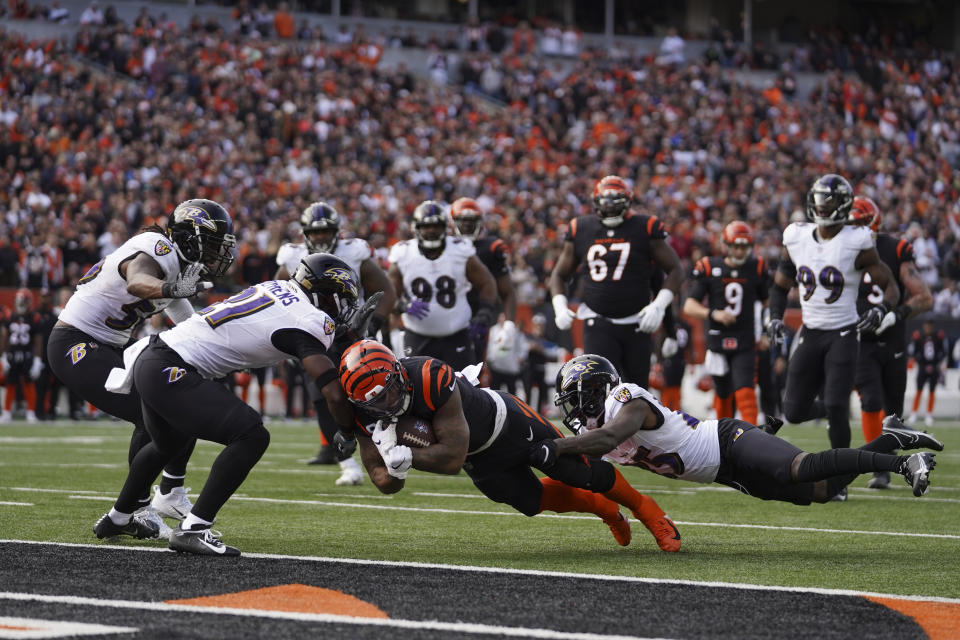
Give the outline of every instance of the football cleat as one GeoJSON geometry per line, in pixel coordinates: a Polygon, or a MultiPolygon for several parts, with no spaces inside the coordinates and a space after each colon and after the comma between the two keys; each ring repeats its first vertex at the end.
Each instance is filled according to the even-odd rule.
{"type": "Polygon", "coordinates": [[[220,539],[222,534],[209,528],[194,530],[184,530],[178,527],[170,535],[168,547],[179,553],[190,553],[199,555],[226,556],[236,557],[242,555],[238,549],[224,544],[220,539]]]}
{"type": "Polygon", "coordinates": [[[897,440],[899,444],[898,448],[905,450],[924,448],[942,451],[944,447],[940,441],[926,432],[913,429],[905,424],[895,415],[890,415],[884,418],[882,425],[882,433],[893,435],[897,440]]]}
{"type": "Polygon", "coordinates": [[[784,420],[774,417],[766,417],[766,423],[762,426],[762,430],[774,436],[784,424],[784,420]]]}
{"type": "Polygon", "coordinates": [[[136,512],[126,525],[118,525],[113,522],[108,513],[101,516],[93,527],[93,531],[98,539],[108,538],[112,539],[122,536],[128,536],[140,539],[150,539],[160,537],[159,530],[155,522],[144,518],[141,512],[136,512]]]}
{"type": "Polygon", "coordinates": [[[179,487],[174,487],[167,495],[161,494],[160,487],[155,485],[154,488],[154,496],[150,505],[158,514],[179,520],[183,520],[189,513],[192,508],[192,504],[188,497],[189,488],[179,487]]]}
{"type": "Polygon", "coordinates": [[[848,500],[848,491],[847,487],[843,487],[840,491],[828,500],[831,501],[843,502],[848,500]]]}
{"type": "Polygon", "coordinates": [[[152,506],[148,505],[138,510],[134,515],[135,517],[139,514],[142,520],[153,523],[157,527],[158,531],[157,537],[163,539],[168,539],[172,530],[164,521],[158,512],[152,506]]]}
{"type": "Polygon", "coordinates": [[[335,482],[335,485],[340,486],[348,486],[361,485],[363,482],[363,474],[358,464],[357,466],[352,466],[342,469],[342,472],[335,482]]]}
{"type": "Polygon", "coordinates": [[[867,488],[874,489],[884,489],[889,488],[890,482],[890,473],[885,471],[878,471],[873,473],[873,477],[867,482],[867,488]]]}
{"type": "Polygon", "coordinates": [[[610,529],[615,539],[620,546],[628,546],[632,538],[632,534],[629,522],[627,518],[618,511],[615,519],[609,521],[604,519],[604,521],[610,529]]]}
{"type": "Polygon", "coordinates": [[[681,536],[675,524],[666,516],[662,516],[644,524],[654,536],[659,547],[666,552],[676,552],[680,550],[681,546],[681,536]]]}
{"type": "Polygon", "coordinates": [[[935,454],[924,452],[910,455],[902,465],[900,472],[905,477],[906,481],[913,488],[913,494],[917,497],[923,496],[927,493],[929,486],[929,474],[936,465],[935,454]]]}
{"type": "Polygon", "coordinates": [[[335,454],[331,446],[323,446],[315,457],[307,461],[307,465],[331,465],[337,462],[335,454]]]}

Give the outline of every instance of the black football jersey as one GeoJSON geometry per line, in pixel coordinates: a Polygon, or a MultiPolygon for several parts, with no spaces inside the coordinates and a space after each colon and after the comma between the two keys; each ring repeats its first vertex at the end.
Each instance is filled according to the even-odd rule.
{"type": "MultiPolygon", "coordinates": [[[[399,359],[413,387],[413,397],[411,405],[406,414],[432,422],[437,409],[448,401],[455,387],[459,387],[463,411],[468,423],[470,434],[468,450],[472,451],[487,442],[492,434],[496,416],[496,407],[493,400],[487,393],[456,374],[451,366],[440,360],[420,356],[399,359]]],[[[358,425],[371,425],[376,423],[376,419],[363,414],[362,408],[357,408],[358,425]]]]}
{"type": "Polygon", "coordinates": [[[621,318],[637,313],[651,301],[650,282],[654,265],[651,259],[650,241],[665,239],[667,235],[662,223],[654,216],[634,214],[627,216],[621,224],[612,228],[605,227],[596,215],[578,216],[571,221],[566,240],[573,243],[575,259],[583,277],[582,300],[595,312],[609,318],[621,318]]]}
{"type": "Polygon", "coordinates": [[[930,335],[916,331],[912,335],[911,350],[920,374],[931,375],[938,371],[940,363],[947,357],[948,349],[946,337],[941,329],[930,335]]]}
{"type": "MultiPolygon", "coordinates": [[[[898,305],[904,303],[906,296],[906,291],[900,277],[900,268],[904,263],[915,262],[915,254],[911,243],[903,238],[897,238],[885,233],[879,233],[876,238],[876,247],[880,258],[892,271],[896,282],[900,290],[898,305]]],[[[872,282],[868,273],[864,273],[858,292],[857,309],[861,316],[869,307],[882,303],[884,295],[882,288],[872,282]]],[[[863,332],[860,336],[861,341],[870,342],[876,342],[880,340],[887,342],[895,340],[903,344],[906,334],[906,322],[898,320],[897,324],[891,327],[879,336],[871,332],[863,332]]]]}
{"type": "Polygon", "coordinates": [[[725,310],[738,317],[732,325],[727,326],[708,318],[706,322],[706,347],[715,352],[737,351],[754,347],[756,338],[755,327],[755,303],[766,301],[769,295],[770,277],[763,258],[751,257],[743,265],[729,266],[722,257],[705,257],[697,262],[692,273],[693,284],[689,297],[701,302],[707,297],[706,305],[711,310],[725,310]]]}
{"type": "MultiPolygon", "coordinates": [[[[507,259],[507,244],[497,237],[485,236],[475,240],[474,245],[478,258],[487,268],[496,280],[505,275],[509,275],[510,271],[507,259]]],[[[478,307],[478,290],[472,288],[467,294],[467,300],[472,310],[476,311],[478,307]]]]}
{"type": "Polygon", "coordinates": [[[23,314],[13,312],[4,317],[3,324],[7,329],[8,342],[7,349],[11,363],[25,362],[32,359],[34,352],[34,340],[39,330],[39,318],[36,313],[30,312],[23,314]]]}

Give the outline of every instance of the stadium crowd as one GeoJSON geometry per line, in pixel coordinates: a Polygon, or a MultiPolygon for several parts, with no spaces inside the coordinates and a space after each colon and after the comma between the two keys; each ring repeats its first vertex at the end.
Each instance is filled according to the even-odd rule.
{"type": "MultiPolygon", "coordinates": [[[[704,57],[682,61],[682,41],[654,50],[592,48],[557,25],[518,26],[509,37],[496,28],[467,25],[442,41],[399,32],[372,34],[346,26],[328,33],[304,23],[296,27],[239,10],[227,25],[197,18],[185,27],[144,10],[131,25],[117,19],[84,21],[74,37],[36,42],[9,30],[0,37],[0,286],[71,290],[85,270],[144,226],[164,219],[178,202],[198,196],[224,203],[237,223],[240,259],[219,289],[228,291],[272,277],[279,245],[298,236],[297,216],[309,202],[326,199],[346,215],[346,233],[367,239],[382,260],[393,243],[408,236],[409,214],[420,201],[474,197],[484,209],[489,230],[508,241],[518,302],[552,317],[545,286],[570,218],[591,211],[590,189],[601,175],[621,175],[634,187],[635,209],[661,218],[686,272],[702,256],[721,254],[720,230],[738,218],[755,226],[757,255],[776,263],[783,228],[802,211],[805,191],[822,172],[839,172],[883,211],[882,228],[912,240],[919,269],[936,294],[936,312],[960,317],[960,223],[954,204],[960,194],[960,83],[954,57],[897,34],[872,33],[847,41],[836,34],[815,34],[787,58],[728,47],[729,34],[716,31],[704,57]],[[444,69],[451,84],[420,80],[402,65],[382,65],[382,52],[390,46],[423,46],[438,54],[457,48],[457,69],[444,69]],[[791,69],[824,70],[823,83],[805,101],[794,96],[791,69]],[[734,68],[780,68],[776,82],[761,90],[736,79],[734,68]],[[478,91],[497,98],[501,107],[473,94],[478,91]],[[545,47],[565,60],[537,55],[545,47]]],[[[437,55],[435,63],[452,66],[454,59],[437,55]]]]}

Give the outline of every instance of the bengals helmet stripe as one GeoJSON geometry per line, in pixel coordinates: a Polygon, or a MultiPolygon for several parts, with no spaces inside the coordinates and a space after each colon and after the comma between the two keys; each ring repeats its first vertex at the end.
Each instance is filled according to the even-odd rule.
{"type": "Polygon", "coordinates": [[[410,387],[405,370],[391,350],[374,340],[366,339],[352,344],[342,355],[340,366],[340,380],[349,400],[371,416],[381,418],[397,416],[406,411],[410,401],[410,387]],[[391,403],[385,406],[385,402],[391,403]]]}
{"type": "Polygon", "coordinates": [[[858,196],[854,198],[852,207],[849,215],[850,223],[859,226],[868,226],[873,232],[878,232],[881,219],[879,208],[871,198],[863,196],[858,196]]]}

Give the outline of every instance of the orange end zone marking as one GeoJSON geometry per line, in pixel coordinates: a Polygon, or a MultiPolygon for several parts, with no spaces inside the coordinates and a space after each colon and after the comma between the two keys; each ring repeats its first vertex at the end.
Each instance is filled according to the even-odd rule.
{"type": "Polygon", "coordinates": [[[917,623],[926,633],[930,640],[949,640],[956,637],[957,628],[960,627],[960,605],[951,603],[944,603],[903,600],[869,596],[865,596],[866,599],[890,608],[914,619],[917,623]]]}
{"type": "Polygon", "coordinates": [[[42,630],[42,627],[32,627],[14,626],[10,625],[0,624],[0,629],[4,630],[23,631],[31,631],[42,630]]]}
{"type": "Polygon", "coordinates": [[[375,606],[356,597],[333,590],[299,584],[290,584],[220,595],[165,601],[170,604],[248,609],[341,615],[356,617],[375,618],[385,619],[389,617],[384,611],[375,606]]]}

